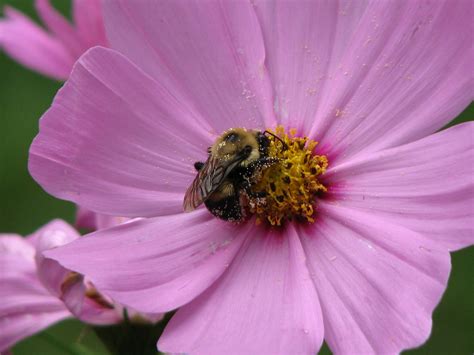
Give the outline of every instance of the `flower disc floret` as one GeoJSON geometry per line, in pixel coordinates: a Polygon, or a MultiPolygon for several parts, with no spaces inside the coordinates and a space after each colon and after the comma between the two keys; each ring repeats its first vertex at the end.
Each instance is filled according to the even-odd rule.
{"type": "Polygon", "coordinates": [[[278,159],[278,163],[262,171],[253,188],[256,193],[265,192],[265,197],[250,199],[250,210],[257,216],[257,224],[266,221],[273,226],[280,226],[286,221],[296,220],[314,223],[315,204],[317,195],[328,190],[317,178],[326,171],[328,164],[327,156],[315,154],[316,142],[306,137],[296,137],[296,129],[291,129],[288,135],[282,126],[278,126],[274,131],[269,131],[279,138],[270,136],[269,156],[278,159]]]}

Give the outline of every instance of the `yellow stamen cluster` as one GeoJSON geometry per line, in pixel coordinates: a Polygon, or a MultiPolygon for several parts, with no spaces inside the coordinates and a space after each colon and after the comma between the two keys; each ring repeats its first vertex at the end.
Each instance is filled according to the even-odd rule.
{"type": "Polygon", "coordinates": [[[314,212],[315,199],[318,193],[327,191],[326,187],[318,181],[318,176],[324,173],[328,165],[327,157],[323,155],[315,155],[314,150],[318,143],[305,137],[296,137],[296,130],[290,130],[290,135],[286,134],[283,127],[279,126],[272,132],[276,135],[285,143],[286,148],[280,140],[270,136],[269,156],[278,159],[278,163],[274,164],[268,168],[263,170],[252,188],[255,193],[265,192],[265,197],[259,198],[251,198],[249,202],[250,211],[256,215],[258,224],[266,220],[273,226],[281,226],[285,220],[299,220],[314,223],[314,212]]]}

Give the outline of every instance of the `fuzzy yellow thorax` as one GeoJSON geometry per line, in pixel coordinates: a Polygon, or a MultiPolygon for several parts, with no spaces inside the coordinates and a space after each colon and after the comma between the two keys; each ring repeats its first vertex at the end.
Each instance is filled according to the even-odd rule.
{"type": "Polygon", "coordinates": [[[296,220],[314,222],[315,200],[318,194],[328,190],[317,178],[327,170],[328,160],[325,155],[317,155],[313,152],[318,143],[305,137],[296,137],[296,129],[291,129],[288,135],[282,126],[278,126],[272,133],[279,137],[282,141],[270,136],[269,156],[279,159],[277,163],[262,171],[253,187],[253,191],[257,193],[262,191],[266,193],[264,198],[251,198],[249,204],[251,213],[255,214],[257,223],[267,222],[274,226],[280,226],[287,220],[296,220]]]}

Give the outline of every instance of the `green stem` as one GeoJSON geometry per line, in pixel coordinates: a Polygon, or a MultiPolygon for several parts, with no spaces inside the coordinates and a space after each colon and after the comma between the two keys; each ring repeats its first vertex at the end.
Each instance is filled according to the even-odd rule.
{"type": "Polygon", "coordinates": [[[124,313],[124,320],[121,324],[110,326],[95,326],[93,329],[112,355],[154,355],[159,354],[156,344],[173,313],[168,313],[161,321],[156,324],[133,323],[128,319],[128,314],[124,313]]]}

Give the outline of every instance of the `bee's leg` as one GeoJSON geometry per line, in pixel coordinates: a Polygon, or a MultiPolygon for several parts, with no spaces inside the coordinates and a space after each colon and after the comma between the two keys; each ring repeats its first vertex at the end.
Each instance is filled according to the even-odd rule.
{"type": "Polygon", "coordinates": [[[265,191],[255,192],[251,190],[251,185],[249,181],[245,180],[244,181],[241,187],[246,193],[250,198],[262,198],[266,196],[267,195],[265,191]]]}
{"type": "Polygon", "coordinates": [[[198,171],[200,171],[203,167],[206,164],[202,162],[195,162],[194,164],[194,168],[198,171]]]}

